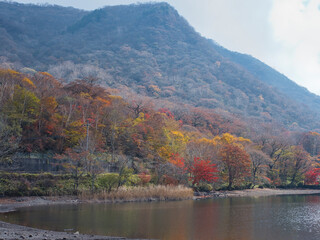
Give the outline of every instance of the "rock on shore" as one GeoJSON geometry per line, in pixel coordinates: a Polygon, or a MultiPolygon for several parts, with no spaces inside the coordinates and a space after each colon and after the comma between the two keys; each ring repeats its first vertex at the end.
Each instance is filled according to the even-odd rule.
{"type": "Polygon", "coordinates": [[[127,238],[112,237],[102,236],[88,235],[84,235],[77,233],[73,233],[59,232],[42,230],[23,226],[1,222],[0,220],[0,239],[7,240],[25,239],[42,240],[99,240],[114,240],[125,239],[127,238]]]}
{"type": "Polygon", "coordinates": [[[262,189],[256,188],[258,189],[233,190],[235,191],[215,191],[208,193],[195,193],[195,195],[194,199],[199,200],[199,199],[210,198],[216,198],[235,197],[265,197],[269,196],[286,195],[303,195],[316,194],[320,194],[320,190],[304,189],[270,189],[268,188],[262,189]]]}

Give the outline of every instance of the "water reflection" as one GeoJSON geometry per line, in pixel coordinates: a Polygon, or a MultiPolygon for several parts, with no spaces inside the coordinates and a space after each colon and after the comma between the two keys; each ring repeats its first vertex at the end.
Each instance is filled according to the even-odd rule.
{"type": "MultiPolygon", "coordinates": [[[[16,212],[6,214],[5,221],[41,228],[62,231],[67,228],[82,233],[129,237],[134,238],[153,238],[169,240],[191,239],[202,240],[212,239],[217,240],[253,240],[260,239],[285,240],[306,239],[311,240],[320,238],[320,215],[319,196],[303,196],[285,196],[258,198],[235,198],[195,201],[145,203],[103,204],[63,205],[27,208],[16,212]]],[[[5,215],[0,215],[3,220],[5,215]]]]}

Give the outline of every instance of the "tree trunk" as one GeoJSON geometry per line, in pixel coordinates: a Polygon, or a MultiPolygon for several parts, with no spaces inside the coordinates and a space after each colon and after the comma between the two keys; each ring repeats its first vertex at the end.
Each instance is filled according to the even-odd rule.
{"type": "Polygon", "coordinates": [[[233,179],[231,171],[233,170],[230,168],[228,170],[229,174],[227,175],[229,175],[229,179],[227,180],[229,180],[229,184],[227,189],[230,190],[232,190],[233,179]]]}
{"type": "Polygon", "coordinates": [[[296,172],[295,172],[292,177],[291,181],[290,186],[293,186],[296,176],[297,175],[296,172]]]}
{"type": "Polygon", "coordinates": [[[95,187],[94,185],[95,181],[95,174],[92,174],[91,179],[91,187],[92,195],[94,193],[95,187]]]}
{"type": "Polygon", "coordinates": [[[257,169],[253,169],[253,182],[252,180],[253,188],[255,186],[256,182],[256,175],[257,169]]]}

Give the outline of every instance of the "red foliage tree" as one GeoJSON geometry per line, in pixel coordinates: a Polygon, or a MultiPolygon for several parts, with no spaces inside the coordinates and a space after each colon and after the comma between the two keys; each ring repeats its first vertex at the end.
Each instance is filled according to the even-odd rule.
{"type": "Polygon", "coordinates": [[[189,169],[189,172],[192,176],[188,179],[191,180],[193,185],[197,185],[201,182],[207,182],[211,183],[217,181],[218,178],[216,174],[218,171],[216,165],[217,164],[213,164],[208,160],[202,160],[199,158],[195,157],[193,162],[189,169]]]}
{"type": "Polygon", "coordinates": [[[305,184],[314,185],[319,185],[320,168],[312,168],[312,169],[308,171],[305,175],[305,184]]]}

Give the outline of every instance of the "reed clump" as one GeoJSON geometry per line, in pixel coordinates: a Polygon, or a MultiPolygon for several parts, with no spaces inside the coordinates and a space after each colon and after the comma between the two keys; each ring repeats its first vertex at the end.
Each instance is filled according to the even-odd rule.
{"type": "Polygon", "coordinates": [[[91,191],[83,191],[79,196],[81,200],[86,200],[109,201],[113,202],[124,201],[156,201],[175,200],[179,200],[192,199],[193,195],[193,190],[190,188],[181,185],[177,186],[149,185],[151,186],[139,186],[131,187],[123,186],[110,192],[106,191],[101,191],[94,193],[89,192],[91,191]]]}

